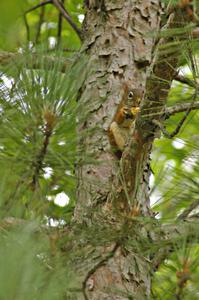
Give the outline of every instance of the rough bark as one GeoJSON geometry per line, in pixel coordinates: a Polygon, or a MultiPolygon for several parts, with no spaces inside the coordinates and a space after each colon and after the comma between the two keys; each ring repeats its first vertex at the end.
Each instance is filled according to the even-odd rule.
{"type": "MultiPolygon", "coordinates": [[[[151,228],[147,225],[147,221],[153,218],[149,202],[149,157],[155,135],[159,129],[153,124],[152,119],[160,119],[165,108],[166,99],[171,82],[175,74],[177,63],[176,55],[171,58],[164,56],[160,62],[157,50],[157,43],[164,43],[163,39],[158,39],[156,34],[161,30],[161,16],[162,12],[161,1],[155,0],[136,1],[128,0],[119,0],[115,1],[106,0],[102,1],[86,1],[87,11],[83,29],[84,39],[82,50],[88,54],[88,75],[80,91],[79,104],[81,111],[78,128],[80,134],[79,149],[81,157],[77,165],[78,187],[77,198],[78,200],[73,221],[84,224],[89,228],[101,229],[108,226],[107,234],[112,234],[116,236],[104,245],[103,238],[93,251],[97,254],[84,261],[84,272],[83,289],[84,299],[119,299],[146,299],[150,297],[152,267],[149,255],[141,254],[139,246],[144,238],[148,242],[152,239],[150,233],[151,228]],[[141,89],[145,95],[141,105],[141,112],[137,119],[127,146],[124,151],[121,160],[115,156],[110,146],[107,132],[124,92],[124,83],[128,85],[128,89],[141,89]],[[132,240],[136,242],[129,248],[128,243],[132,240]],[[85,266],[88,262],[87,268],[85,272],[85,266]],[[154,77],[160,81],[154,81],[154,77]]],[[[167,25],[174,24],[176,16],[173,14],[167,25]]]]}
{"type": "Polygon", "coordinates": [[[81,176],[79,174],[78,203],[76,210],[76,217],[79,221],[88,210],[87,207],[92,207],[102,201],[106,201],[111,190],[111,185],[113,181],[113,177],[117,177],[118,167],[116,158],[111,150],[107,134],[108,129],[124,92],[123,87],[123,82],[127,83],[130,89],[138,89],[145,90],[146,82],[153,58],[153,53],[156,40],[152,33],[156,32],[160,27],[160,17],[161,9],[159,1],[103,1],[103,7],[98,7],[96,3],[91,3],[86,15],[84,27],[84,34],[85,40],[83,48],[89,56],[88,65],[90,69],[90,73],[87,77],[83,87],[81,97],[79,100],[83,117],[79,121],[79,126],[80,136],[82,131],[87,133],[81,141],[82,151],[84,151],[97,161],[102,163],[96,165],[82,162],[82,166],[80,166],[81,176]]]}

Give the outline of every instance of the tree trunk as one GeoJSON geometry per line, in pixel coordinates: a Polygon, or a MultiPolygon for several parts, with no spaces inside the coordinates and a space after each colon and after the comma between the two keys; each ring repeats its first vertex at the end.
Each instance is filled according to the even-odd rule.
{"type": "Polygon", "coordinates": [[[162,116],[156,113],[164,110],[165,101],[175,69],[177,63],[175,58],[168,65],[168,58],[164,57],[161,64],[157,64],[157,54],[156,47],[158,40],[156,36],[162,27],[160,17],[162,12],[161,1],[155,0],[142,1],[136,0],[98,1],[86,1],[87,9],[84,25],[84,39],[82,50],[88,57],[88,71],[86,79],[81,89],[79,99],[80,114],[78,120],[78,128],[80,135],[79,145],[80,157],[77,167],[78,185],[77,198],[78,200],[74,216],[74,221],[85,225],[90,231],[95,232],[98,242],[91,242],[94,254],[85,259],[83,269],[83,299],[119,299],[146,299],[150,297],[152,269],[149,253],[147,251],[147,245],[152,239],[149,222],[153,219],[149,201],[149,178],[150,174],[149,157],[154,137],[154,133],[158,131],[152,122],[152,118],[147,115],[148,110],[154,113],[154,118],[158,119],[162,116]],[[120,102],[125,92],[126,86],[130,90],[140,90],[145,96],[141,104],[141,112],[137,119],[126,147],[120,160],[114,153],[108,138],[108,130],[120,102]],[[152,72],[168,81],[166,85],[162,80],[153,82],[152,72]]]}

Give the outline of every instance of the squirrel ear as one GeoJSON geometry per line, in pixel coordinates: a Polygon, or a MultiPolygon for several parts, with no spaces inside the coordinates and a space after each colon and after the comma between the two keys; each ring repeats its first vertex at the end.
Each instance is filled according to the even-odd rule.
{"type": "Polygon", "coordinates": [[[134,92],[132,91],[130,91],[128,95],[128,99],[133,99],[134,95],[134,92]]]}

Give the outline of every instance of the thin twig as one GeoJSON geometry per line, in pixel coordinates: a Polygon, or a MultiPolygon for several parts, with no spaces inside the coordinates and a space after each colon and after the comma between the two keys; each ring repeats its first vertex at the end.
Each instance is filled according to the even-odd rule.
{"type": "Polygon", "coordinates": [[[194,213],[196,214],[192,214],[190,217],[189,215],[189,219],[199,219],[199,213],[194,213]]]}
{"type": "Polygon", "coordinates": [[[184,84],[186,84],[194,88],[196,87],[196,85],[194,81],[190,79],[179,74],[176,74],[175,78],[174,78],[175,80],[184,84]]]}
{"type": "Polygon", "coordinates": [[[179,300],[183,299],[184,289],[186,285],[187,281],[191,279],[191,275],[189,267],[188,257],[185,257],[185,258],[182,264],[181,269],[176,272],[177,282],[177,284],[176,295],[175,295],[177,300],[179,300]]]}
{"type": "Polygon", "coordinates": [[[40,13],[38,25],[36,34],[35,41],[36,45],[38,43],[41,31],[41,27],[44,20],[45,10],[45,6],[43,6],[41,7],[41,11],[40,13]]]}
{"type": "Polygon", "coordinates": [[[166,108],[165,113],[165,119],[169,119],[169,118],[177,113],[179,113],[187,111],[187,109],[191,106],[191,110],[195,110],[199,109],[199,102],[196,102],[191,105],[191,104],[192,103],[179,104],[172,107],[166,108]]]}
{"type": "Polygon", "coordinates": [[[50,139],[53,133],[53,130],[56,123],[56,113],[53,111],[49,110],[45,110],[43,111],[43,115],[45,122],[43,132],[44,137],[43,144],[37,156],[36,157],[36,161],[34,162],[33,163],[34,172],[31,185],[34,191],[37,186],[39,177],[41,171],[43,167],[44,160],[47,153],[47,149],[49,145],[50,139]]]}
{"type": "Polygon", "coordinates": [[[80,39],[81,40],[82,40],[82,36],[81,31],[74,22],[68,12],[63,5],[59,0],[52,0],[52,1],[55,6],[60,12],[67,21],[75,31],[80,39]]]}
{"type": "Polygon", "coordinates": [[[194,203],[193,201],[189,207],[188,207],[178,216],[177,220],[183,220],[187,217],[188,217],[191,212],[196,208],[199,206],[199,199],[195,200],[194,203]]]}
{"type": "Polygon", "coordinates": [[[47,152],[47,150],[52,132],[51,130],[48,131],[46,131],[45,134],[44,138],[43,145],[36,159],[36,161],[34,167],[35,168],[32,180],[31,185],[34,191],[37,186],[40,173],[43,167],[43,162],[47,152]]]}
{"type": "MultiPolygon", "coordinates": [[[[77,49],[67,48],[62,48],[61,50],[64,52],[72,52],[76,53],[79,51],[77,49]]],[[[49,48],[47,51],[47,53],[54,52],[52,51],[57,51],[57,47],[52,47],[54,48],[49,48]]]]}
{"type": "Polygon", "coordinates": [[[183,117],[178,124],[175,130],[171,133],[169,133],[161,122],[157,120],[153,120],[152,122],[159,127],[162,132],[167,138],[171,139],[178,134],[182,126],[187,118],[187,117],[190,112],[191,111],[187,111],[183,117]]]}
{"type": "Polygon", "coordinates": [[[29,13],[40,7],[44,6],[48,4],[54,4],[55,7],[59,10],[62,15],[67,21],[71,26],[77,34],[80,39],[81,40],[82,40],[81,31],[72,19],[68,12],[63,5],[59,0],[46,0],[34,6],[27,10],[26,10],[25,14],[29,13]]]}
{"type": "Polygon", "coordinates": [[[28,22],[25,13],[23,16],[26,30],[27,40],[29,43],[30,39],[30,30],[28,22]]]}
{"type": "Polygon", "coordinates": [[[48,4],[52,4],[52,0],[48,0],[44,1],[36,5],[25,11],[25,14],[27,14],[35,10],[40,7],[44,6],[48,4]]]}
{"type": "MultiPolygon", "coordinates": [[[[62,25],[63,17],[61,12],[59,12],[58,21],[58,25],[57,40],[57,45],[58,49],[61,42],[62,27],[62,25]]],[[[61,0],[63,5],[64,5],[64,0],[61,0]]]]}
{"type": "Polygon", "coordinates": [[[79,51],[77,49],[67,48],[63,48],[62,51],[67,52],[72,52],[76,53],[79,51]]]}
{"type": "Polygon", "coordinates": [[[188,116],[192,110],[192,106],[194,105],[194,102],[196,98],[197,94],[197,88],[196,91],[193,97],[193,101],[191,102],[189,107],[187,109],[184,116],[182,118],[178,124],[175,130],[171,133],[168,132],[162,123],[158,120],[153,120],[152,122],[159,127],[162,132],[167,138],[171,139],[178,134],[184,123],[188,116]]]}
{"type": "MultiPolygon", "coordinates": [[[[188,43],[188,57],[190,61],[192,74],[193,74],[194,82],[196,82],[198,70],[197,69],[197,65],[195,59],[194,55],[193,57],[191,46],[190,48],[190,43],[188,43]]],[[[195,86],[196,88],[196,83],[195,86]]]]}

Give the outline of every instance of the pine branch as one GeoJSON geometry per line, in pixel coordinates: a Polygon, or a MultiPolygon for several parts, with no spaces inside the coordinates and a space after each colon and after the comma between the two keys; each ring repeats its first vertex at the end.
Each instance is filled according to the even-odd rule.
{"type": "Polygon", "coordinates": [[[38,8],[39,8],[48,4],[52,4],[52,0],[48,0],[44,1],[36,5],[25,11],[25,14],[27,14],[37,9],[38,8]]]}
{"type": "Polygon", "coordinates": [[[153,270],[156,272],[160,266],[172,253],[176,251],[176,246],[181,244],[183,240],[183,243],[186,236],[187,238],[186,242],[191,245],[194,240],[194,244],[198,238],[198,223],[187,222],[192,219],[190,218],[181,219],[175,224],[164,226],[162,226],[162,237],[161,241],[157,240],[157,243],[162,242],[162,246],[157,247],[160,249],[155,253],[155,254],[151,262],[153,267],[153,270]]]}
{"type": "Polygon", "coordinates": [[[58,0],[47,0],[38,4],[27,10],[26,10],[25,14],[29,13],[35,10],[40,7],[44,6],[48,4],[54,4],[54,5],[58,10],[71,26],[77,34],[81,41],[82,39],[82,33],[81,31],[72,19],[70,15],[62,3],[58,0]]]}
{"type": "Polygon", "coordinates": [[[169,133],[161,122],[157,120],[152,120],[153,124],[157,125],[158,127],[162,132],[164,136],[170,139],[171,139],[178,134],[184,123],[187,118],[187,117],[190,112],[187,112],[180,121],[177,126],[175,130],[171,133],[169,133]]]}
{"type": "Polygon", "coordinates": [[[64,73],[67,69],[72,63],[70,59],[51,56],[43,55],[41,58],[41,54],[32,53],[31,56],[23,53],[18,53],[10,52],[0,51],[0,64],[1,66],[12,65],[12,66],[16,64],[16,66],[22,65],[28,68],[41,69],[39,68],[49,69],[49,67],[58,64],[60,65],[60,71],[64,73]],[[61,58],[62,60],[60,64],[60,62],[61,58]]]}
{"type": "Polygon", "coordinates": [[[189,218],[190,220],[193,219],[197,219],[198,221],[199,217],[199,213],[194,213],[196,214],[192,214],[189,218]]]}
{"type": "Polygon", "coordinates": [[[191,205],[184,210],[178,217],[177,219],[179,220],[183,220],[187,218],[191,212],[199,206],[199,199],[195,200],[195,201],[191,203],[191,205]]]}
{"type": "Polygon", "coordinates": [[[46,155],[47,153],[47,149],[49,144],[50,138],[52,134],[52,130],[45,132],[44,138],[43,145],[38,155],[37,154],[36,162],[33,164],[34,168],[34,172],[31,184],[31,188],[32,186],[33,190],[35,190],[38,184],[38,183],[40,172],[41,171],[43,167],[43,163],[46,155]]]}
{"type": "Polygon", "coordinates": [[[37,187],[40,173],[43,167],[44,160],[47,153],[47,149],[49,145],[50,139],[53,133],[53,130],[56,123],[56,120],[57,118],[55,113],[49,110],[45,110],[43,116],[45,121],[44,134],[44,138],[42,147],[38,154],[36,158],[36,162],[33,163],[34,172],[31,185],[34,191],[36,187],[37,187]]]}
{"type": "Polygon", "coordinates": [[[166,108],[165,113],[165,119],[169,119],[172,116],[178,113],[184,112],[188,110],[187,109],[191,106],[191,110],[195,110],[199,109],[199,102],[196,102],[192,104],[191,103],[179,104],[172,107],[166,108]]]}
{"type": "Polygon", "coordinates": [[[189,85],[191,87],[196,88],[196,83],[192,80],[179,74],[176,74],[174,78],[174,80],[175,80],[181,83],[189,85]]]}
{"type": "Polygon", "coordinates": [[[197,92],[196,92],[193,97],[193,101],[191,103],[190,102],[188,107],[187,105],[187,108],[185,112],[185,114],[180,121],[177,126],[175,130],[171,133],[169,133],[161,122],[162,121],[156,120],[155,119],[151,122],[154,124],[158,127],[167,138],[171,139],[178,134],[184,123],[188,116],[192,110],[193,105],[197,95],[197,92]]]}

